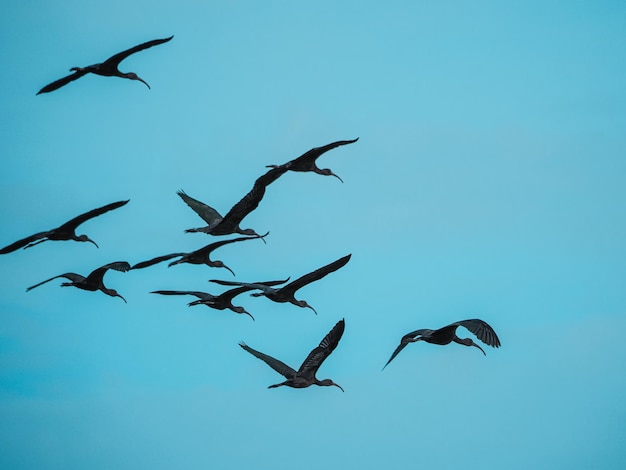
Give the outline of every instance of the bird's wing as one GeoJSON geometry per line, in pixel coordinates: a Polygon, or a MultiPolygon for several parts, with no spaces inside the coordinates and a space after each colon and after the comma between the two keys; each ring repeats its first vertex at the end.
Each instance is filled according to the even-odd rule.
{"type": "Polygon", "coordinates": [[[425,330],[421,329],[420,330],[416,330],[412,332],[408,333],[402,337],[399,346],[396,348],[387,362],[383,367],[383,369],[404,349],[408,343],[408,340],[416,338],[418,336],[422,335],[425,330]]]}
{"type": "Polygon", "coordinates": [[[269,234],[269,231],[265,234],[260,236],[240,237],[227,240],[223,240],[209,244],[193,252],[193,254],[204,254],[208,255],[211,252],[222,246],[232,243],[248,240],[259,238],[263,238],[269,234]]]}
{"type": "Polygon", "coordinates": [[[75,228],[86,221],[90,219],[98,216],[104,213],[118,208],[128,203],[129,200],[115,202],[95,209],[94,209],[78,216],[72,219],[60,226],[57,230],[62,231],[68,230],[73,232],[75,228]]]}
{"type": "Polygon", "coordinates": [[[58,278],[65,278],[73,282],[78,283],[82,282],[86,279],[83,276],[75,273],[63,273],[65,274],[58,275],[41,282],[35,285],[28,287],[25,291],[29,291],[41,285],[58,278]]]}
{"type": "Polygon", "coordinates": [[[288,284],[282,288],[283,292],[294,292],[307,284],[322,278],[328,274],[337,270],[347,264],[351,257],[351,253],[331,263],[305,275],[288,284]]]}
{"type": "Polygon", "coordinates": [[[98,284],[102,281],[103,277],[107,270],[112,269],[117,271],[126,272],[130,269],[130,264],[125,261],[119,261],[117,262],[113,262],[98,268],[93,271],[87,276],[86,281],[88,283],[98,284]]]}
{"type": "Polygon", "coordinates": [[[499,339],[492,327],[485,322],[479,319],[471,319],[467,320],[459,321],[455,323],[466,328],[475,335],[479,340],[488,345],[496,348],[500,347],[501,344],[499,339]]]}
{"type": "Polygon", "coordinates": [[[331,143],[321,147],[313,148],[303,154],[299,157],[289,162],[293,165],[300,163],[308,162],[312,162],[318,158],[323,154],[330,150],[338,147],[344,145],[350,144],[359,140],[357,138],[353,140],[348,140],[338,141],[331,143]]]}
{"type": "Polygon", "coordinates": [[[103,64],[117,66],[119,63],[130,55],[148,48],[158,45],[162,44],[171,40],[174,36],[168,38],[152,40],[138,45],[126,50],[116,54],[107,59],[103,64]]]}
{"type": "Polygon", "coordinates": [[[86,70],[78,70],[71,74],[53,82],[43,87],[37,94],[47,93],[55,90],[83,76],[88,73],[86,70]]]}
{"type": "Polygon", "coordinates": [[[245,350],[259,359],[260,359],[270,366],[274,370],[288,379],[294,378],[296,374],[296,371],[284,363],[270,356],[260,352],[248,346],[244,342],[240,342],[239,345],[245,350]]]}
{"type": "Polygon", "coordinates": [[[230,286],[254,286],[253,288],[262,290],[263,288],[278,285],[286,282],[290,279],[288,277],[286,280],[266,281],[264,282],[248,283],[236,281],[219,280],[213,279],[208,281],[221,285],[230,286]]]}
{"type": "Polygon", "coordinates": [[[323,362],[334,350],[338,344],[344,332],[345,326],[345,322],[343,319],[339,321],[323,339],[318,346],[311,351],[298,370],[298,375],[308,379],[312,379],[323,362]]]}
{"type": "Polygon", "coordinates": [[[50,232],[46,231],[47,232],[41,232],[22,239],[15,242],[1,249],[0,250],[0,254],[6,254],[14,251],[25,246],[34,241],[47,237],[50,232]]]}
{"type": "Polygon", "coordinates": [[[189,207],[193,210],[211,227],[217,224],[223,218],[216,210],[209,206],[187,195],[183,190],[179,190],[177,193],[189,207]]]}
{"type": "Polygon", "coordinates": [[[224,230],[233,230],[237,228],[242,220],[251,212],[257,208],[265,193],[266,187],[277,179],[280,175],[284,174],[287,170],[283,168],[273,168],[257,179],[254,184],[252,189],[238,202],[231,208],[220,223],[220,227],[224,230]]]}
{"type": "Polygon", "coordinates": [[[154,265],[172,258],[186,255],[188,253],[174,253],[166,255],[160,256],[146,261],[135,264],[129,269],[140,269],[154,265]]]}
{"type": "Polygon", "coordinates": [[[156,291],[152,291],[151,293],[163,295],[192,295],[202,300],[211,300],[216,297],[208,293],[196,291],[186,291],[164,290],[158,290],[156,291]]]}

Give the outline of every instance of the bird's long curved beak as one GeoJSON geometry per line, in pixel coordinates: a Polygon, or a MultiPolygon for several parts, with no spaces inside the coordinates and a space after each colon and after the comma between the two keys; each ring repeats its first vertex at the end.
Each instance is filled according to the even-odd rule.
{"type": "Polygon", "coordinates": [[[225,265],[223,267],[229,271],[230,271],[233,276],[236,276],[233,270],[232,269],[225,265]]]}
{"type": "Polygon", "coordinates": [[[87,238],[86,242],[87,241],[93,244],[98,248],[99,248],[99,247],[96,242],[88,238],[87,238]]]}
{"type": "Polygon", "coordinates": [[[314,311],[314,312],[317,316],[317,311],[311,306],[307,304],[307,307],[314,311]]]}
{"type": "Polygon", "coordinates": [[[336,177],[338,179],[343,183],[344,183],[342,179],[337,175],[331,172],[331,175],[336,177]]]}
{"type": "Polygon", "coordinates": [[[344,390],[339,384],[333,383],[332,385],[336,386],[337,387],[343,392],[345,392],[344,390]]]}
{"type": "Polygon", "coordinates": [[[141,81],[143,83],[150,89],[152,88],[149,85],[149,84],[139,77],[137,77],[137,80],[141,81]]]}
{"type": "Polygon", "coordinates": [[[254,317],[248,312],[244,310],[244,312],[243,313],[247,315],[251,318],[252,318],[253,321],[255,321],[254,317]]]}
{"type": "Polygon", "coordinates": [[[122,299],[126,304],[127,302],[126,300],[122,295],[118,294],[115,296],[118,297],[122,299]]]}
{"type": "Polygon", "coordinates": [[[486,357],[486,354],[484,350],[477,344],[476,343],[472,343],[472,346],[474,346],[481,350],[481,351],[486,357]]]}

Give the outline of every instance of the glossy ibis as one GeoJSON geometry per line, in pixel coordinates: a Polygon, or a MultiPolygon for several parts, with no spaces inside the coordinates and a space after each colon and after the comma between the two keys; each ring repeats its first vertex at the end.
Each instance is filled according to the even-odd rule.
{"type": "MultiPolygon", "coordinates": [[[[189,303],[188,306],[198,305],[202,304],[214,309],[221,310],[228,309],[239,314],[245,314],[249,316],[254,320],[254,317],[241,306],[234,306],[232,303],[233,298],[242,293],[251,290],[252,287],[242,286],[227,291],[217,296],[208,293],[196,291],[161,290],[151,292],[151,293],[163,295],[191,295],[200,299],[189,303]]],[[[286,280],[282,281],[272,281],[269,283],[274,285],[286,282],[286,280]]]]}
{"type": "Polygon", "coordinates": [[[485,322],[479,319],[470,319],[453,323],[437,330],[425,329],[416,330],[405,335],[401,339],[400,345],[395,350],[383,368],[384,369],[401,351],[409,343],[423,341],[433,344],[442,345],[446,345],[453,342],[467,346],[473,346],[479,349],[486,355],[485,351],[477,344],[473,342],[471,338],[460,338],[456,335],[456,331],[459,326],[463,326],[475,335],[479,340],[488,345],[497,348],[501,345],[500,341],[492,327],[485,322]]]}
{"type": "Polygon", "coordinates": [[[330,379],[318,380],[316,374],[319,368],[326,358],[333,352],[340,340],[343,334],[345,326],[344,320],[342,318],[323,339],[317,347],[310,352],[298,370],[296,371],[284,363],[270,356],[260,352],[248,346],[243,342],[238,343],[242,348],[267,364],[277,372],[284,376],[287,380],[281,383],[271,385],[267,388],[274,388],[282,386],[287,386],[295,388],[305,388],[315,384],[319,386],[335,386],[344,391],[342,387],[334,382],[330,379]]]}
{"type": "Polygon", "coordinates": [[[109,204],[92,210],[76,217],[56,228],[44,232],[40,232],[17,241],[1,249],[0,254],[4,254],[9,253],[23,247],[28,248],[48,240],[74,240],[80,242],[88,242],[92,243],[97,247],[99,246],[86,235],[76,235],[75,231],[78,226],[88,220],[111,210],[116,209],[128,203],[129,199],[109,204]]]}
{"type": "Polygon", "coordinates": [[[332,176],[337,177],[343,184],[343,180],[329,169],[321,169],[316,165],[316,161],[321,155],[330,150],[340,146],[354,143],[359,140],[357,138],[353,140],[337,141],[324,146],[311,149],[299,157],[284,164],[280,165],[266,165],[270,168],[285,168],[292,171],[303,172],[314,172],[321,175],[332,176]]]}
{"type": "Polygon", "coordinates": [[[234,281],[210,280],[212,282],[222,285],[233,286],[233,285],[250,287],[252,289],[262,290],[251,294],[253,296],[264,296],[275,302],[283,303],[288,302],[300,307],[304,307],[309,308],[317,314],[316,310],[305,301],[295,299],[295,292],[299,289],[312,282],[320,279],[328,274],[337,270],[347,264],[351,256],[350,254],[331,263],[305,275],[286,285],[280,288],[274,288],[266,283],[246,283],[234,281]]]}
{"type": "Polygon", "coordinates": [[[263,238],[269,234],[268,232],[262,236],[244,237],[236,238],[212,243],[198,250],[187,253],[173,253],[154,258],[143,262],[138,263],[132,266],[131,269],[140,269],[177,257],[181,259],[171,262],[168,266],[184,263],[195,264],[204,264],[211,267],[221,267],[230,271],[234,277],[235,273],[221,261],[217,260],[214,261],[210,259],[211,252],[224,245],[237,242],[259,238],[263,238]]]}
{"type": "Polygon", "coordinates": [[[280,168],[270,170],[256,180],[251,191],[244,196],[238,203],[233,206],[227,214],[223,217],[213,208],[187,195],[184,191],[180,190],[177,193],[189,207],[195,211],[208,225],[207,227],[189,229],[185,232],[202,232],[213,235],[226,235],[236,233],[244,235],[251,235],[260,236],[252,229],[242,229],[238,226],[244,218],[257,207],[264,195],[266,187],[287,171],[286,169],[280,168]]]}
{"type": "Polygon", "coordinates": [[[53,82],[42,88],[37,94],[46,93],[53,91],[89,73],[105,76],[113,76],[141,81],[150,89],[149,84],[132,72],[123,73],[118,70],[119,63],[130,55],[148,48],[170,41],[174,36],[168,38],[152,40],[138,45],[114,55],[109,58],[104,62],[83,67],[73,67],[69,70],[74,72],[74,73],[53,82]]]}
{"type": "Polygon", "coordinates": [[[116,290],[105,287],[103,283],[103,277],[109,269],[125,272],[130,269],[129,263],[122,261],[118,261],[103,266],[92,271],[87,277],[74,273],[65,273],[51,278],[25,289],[28,291],[57,278],[65,278],[71,281],[62,283],[61,286],[73,286],[83,290],[92,291],[99,290],[108,295],[114,297],[119,297],[126,301],[116,290]]]}

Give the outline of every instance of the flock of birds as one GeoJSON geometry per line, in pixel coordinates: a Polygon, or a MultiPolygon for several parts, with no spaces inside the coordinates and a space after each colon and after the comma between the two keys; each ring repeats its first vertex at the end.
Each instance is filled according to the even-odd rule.
{"type": "MultiPolygon", "coordinates": [[[[320,169],[315,161],[329,150],[357,142],[357,138],[333,142],[325,146],[313,148],[295,159],[280,165],[268,165],[269,170],[255,181],[251,190],[222,217],[217,210],[181,191],[177,193],[184,202],[204,220],[207,226],[185,230],[188,232],[200,232],[215,236],[239,234],[246,236],[213,242],[195,251],[170,253],[131,265],[126,261],[116,261],[97,268],[86,276],[71,272],[60,274],[28,287],[27,292],[60,277],[66,279],[60,286],[70,286],[89,291],[100,291],[112,297],[119,297],[126,302],[122,295],[104,285],[104,276],[110,270],[124,272],[145,268],[176,258],[169,266],[183,263],[200,264],[228,270],[235,276],[235,272],[221,261],[211,259],[211,253],[222,246],[249,240],[260,239],[264,242],[269,232],[261,235],[251,228],[242,229],[240,225],[245,217],[258,207],[268,186],[288,171],[311,172],[343,180],[329,169],[320,169]]],[[[274,302],[288,303],[317,312],[310,304],[295,297],[296,292],[305,286],[322,278],[346,265],[351,258],[350,254],[304,275],[291,282],[287,279],[255,282],[244,282],[213,279],[209,282],[232,288],[218,295],[197,291],[157,290],[150,293],[162,295],[188,295],[198,298],[187,305],[201,305],[220,310],[228,310],[255,318],[242,307],[232,303],[235,297],[248,291],[254,297],[263,296],[274,302]]],[[[329,379],[319,380],[316,376],[318,369],[337,346],[344,332],[345,319],[338,321],[325,337],[307,356],[297,371],[281,361],[241,343],[241,348],[264,362],[287,380],[268,388],[283,386],[303,388],[313,385],[342,387],[329,379]]],[[[466,328],[485,344],[496,348],[500,346],[500,340],[491,326],[478,318],[455,322],[436,330],[420,329],[405,334],[382,370],[410,343],[421,341],[439,345],[454,343],[479,348],[484,355],[484,350],[470,338],[459,338],[456,333],[459,326],[466,328]]],[[[105,205],[77,216],[58,227],[23,238],[1,249],[0,254],[7,254],[22,248],[30,248],[46,241],[73,240],[79,242],[89,242],[98,247],[97,243],[86,235],[76,235],[77,228],[89,220],[126,205],[129,199],[105,205]]],[[[146,42],[114,55],[101,63],[70,69],[73,73],[43,87],[37,94],[52,92],[89,73],[105,76],[114,76],[140,81],[150,88],[149,84],[132,72],[124,73],[119,71],[119,63],[133,53],[171,41],[171,37],[146,42]]]]}

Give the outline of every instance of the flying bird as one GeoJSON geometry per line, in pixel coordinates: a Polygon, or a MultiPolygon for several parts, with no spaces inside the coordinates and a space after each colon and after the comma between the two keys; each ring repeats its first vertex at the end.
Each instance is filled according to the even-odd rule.
{"type": "Polygon", "coordinates": [[[187,253],[173,253],[161,256],[133,265],[130,269],[140,269],[177,257],[181,258],[168,264],[168,266],[184,263],[195,264],[204,264],[211,267],[221,267],[230,271],[234,276],[235,274],[232,269],[225,265],[222,261],[209,259],[211,252],[222,246],[232,243],[259,238],[263,238],[269,234],[269,232],[261,236],[245,237],[241,237],[228,240],[224,240],[209,244],[195,251],[187,253]]]}
{"type": "Polygon", "coordinates": [[[298,371],[296,371],[284,363],[270,356],[260,352],[248,346],[243,342],[238,343],[242,348],[267,364],[277,372],[284,376],[287,380],[281,383],[271,385],[267,388],[274,388],[282,386],[287,386],[295,388],[305,388],[314,384],[320,386],[335,386],[344,391],[342,387],[334,382],[330,379],[318,380],[316,374],[319,368],[327,357],[333,352],[340,340],[343,334],[345,326],[345,320],[341,319],[324,338],[317,347],[310,352],[300,367],[298,371]]]}
{"type": "Polygon", "coordinates": [[[37,94],[46,93],[53,91],[89,73],[105,76],[113,76],[141,81],[150,89],[149,84],[132,72],[124,73],[119,71],[118,67],[120,62],[132,54],[154,46],[162,44],[171,40],[173,36],[167,38],[154,40],[143,43],[114,55],[101,63],[91,65],[84,67],[73,67],[69,70],[74,72],[74,73],[53,82],[42,88],[37,94]]]}
{"type": "MultiPolygon", "coordinates": [[[[245,314],[249,316],[254,320],[254,317],[241,306],[234,306],[232,303],[233,298],[242,293],[251,290],[251,287],[241,286],[227,291],[217,296],[208,293],[196,291],[161,290],[151,292],[151,293],[163,295],[191,295],[196,297],[200,300],[193,301],[188,304],[188,306],[198,305],[202,304],[214,309],[221,310],[228,309],[239,314],[245,314]]],[[[271,281],[270,284],[278,284],[286,282],[287,280],[282,281],[271,281]]]]}
{"type": "Polygon", "coordinates": [[[123,272],[127,272],[130,268],[129,263],[122,261],[118,261],[103,266],[92,271],[87,277],[74,273],[65,273],[51,278],[27,288],[26,291],[29,291],[43,284],[58,278],[66,278],[71,282],[65,282],[61,284],[62,287],[69,286],[73,286],[83,290],[92,291],[99,290],[108,295],[114,297],[119,297],[126,301],[116,290],[105,287],[103,283],[103,278],[106,272],[111,269],[123,272]]]}
{"type": "Polygon", "coordinates": [[[359,139],[357,138],[353,140],[337,141],[324,146],[311,149],[299,157],[284,164],[280,165],[266,165],[270,168],[285,168],[292,171],[303,172],[314,172],[321,175],[332,176],[337,177],[343,184],[343,180],[329,169],[321,169],[316,165],[316,161],[321,155],[330,150],[340,146],[354,143],[359,139]]]}
{"type": "Polygon", "coordinates": [[[267,283],[246,283],[234,281],[210,280],[210,281],[221,285],[234,286],[245,286],[251,289],[257,289],[262,291],[253,293],[250,296],[264,296],[273,301],[283,303],[288,302],[303,308],[309,308],[317,314],[316,310],[304,300],[297,300],[295,297],[295,292],[306,285],[312,282],[320,279],[344,266],[350,259],[351,253],[331,263],[305,275],[286,285],[280,288],[275,288],[267,283]]]}
{"type": "Polygon", "coordinates": [[[177,193],[189,207],[197,213],[209,225],[205,227],[189,229],[185,232],[202,232],[213,235],[226,235],[236,233],[244,235],[251,235],[260,236],[252,229],[241,229],[239,226],[244,217],[257,208],[265,193],[266,187],[287,171],[285,168],[277,168],[268,171],[256,180],[251,191],[244,196],[238,203],[233,206],[227,214],[223,217],[213,208],[187,195],[184,191],[180,190],[177,193]]]}
{"type": "Polygon", "coordinates": [[[44,232],[40,232],[17,241],[1,249],[0,254],[6,254],[21,248],[28,248],[48,240],[74,240],[80,242],[89,242],[98,247],[98,245],[86,235],[76,235],[75,231],[78,226],[88,220],[104,213],[118,208],[128,203],[129,199],[109,204],[92,210],[76,217],[56,228],[44,232]]]}
{"type": "Polygon", "coordinates": [[[467,346],[473,346],[479,349],[486,355],[485,351],[477,344],[473,342],[471,338],[460,338],[456,335],[456,331],[459,326],[463,326],[476,336],[479,340],[488,345],[497,348],[501,345],[500,341],[492,327],[485,322],[479,319],[470,319],[453,323],[437,330],[425,329],[416,330],[405,335],[401,339],[400,345],[395,350],[383,368],[384,369],[401,351],[409,343],[423,341],[433,344],[442,345],[446,345],[453,342],[467,346]]]}

